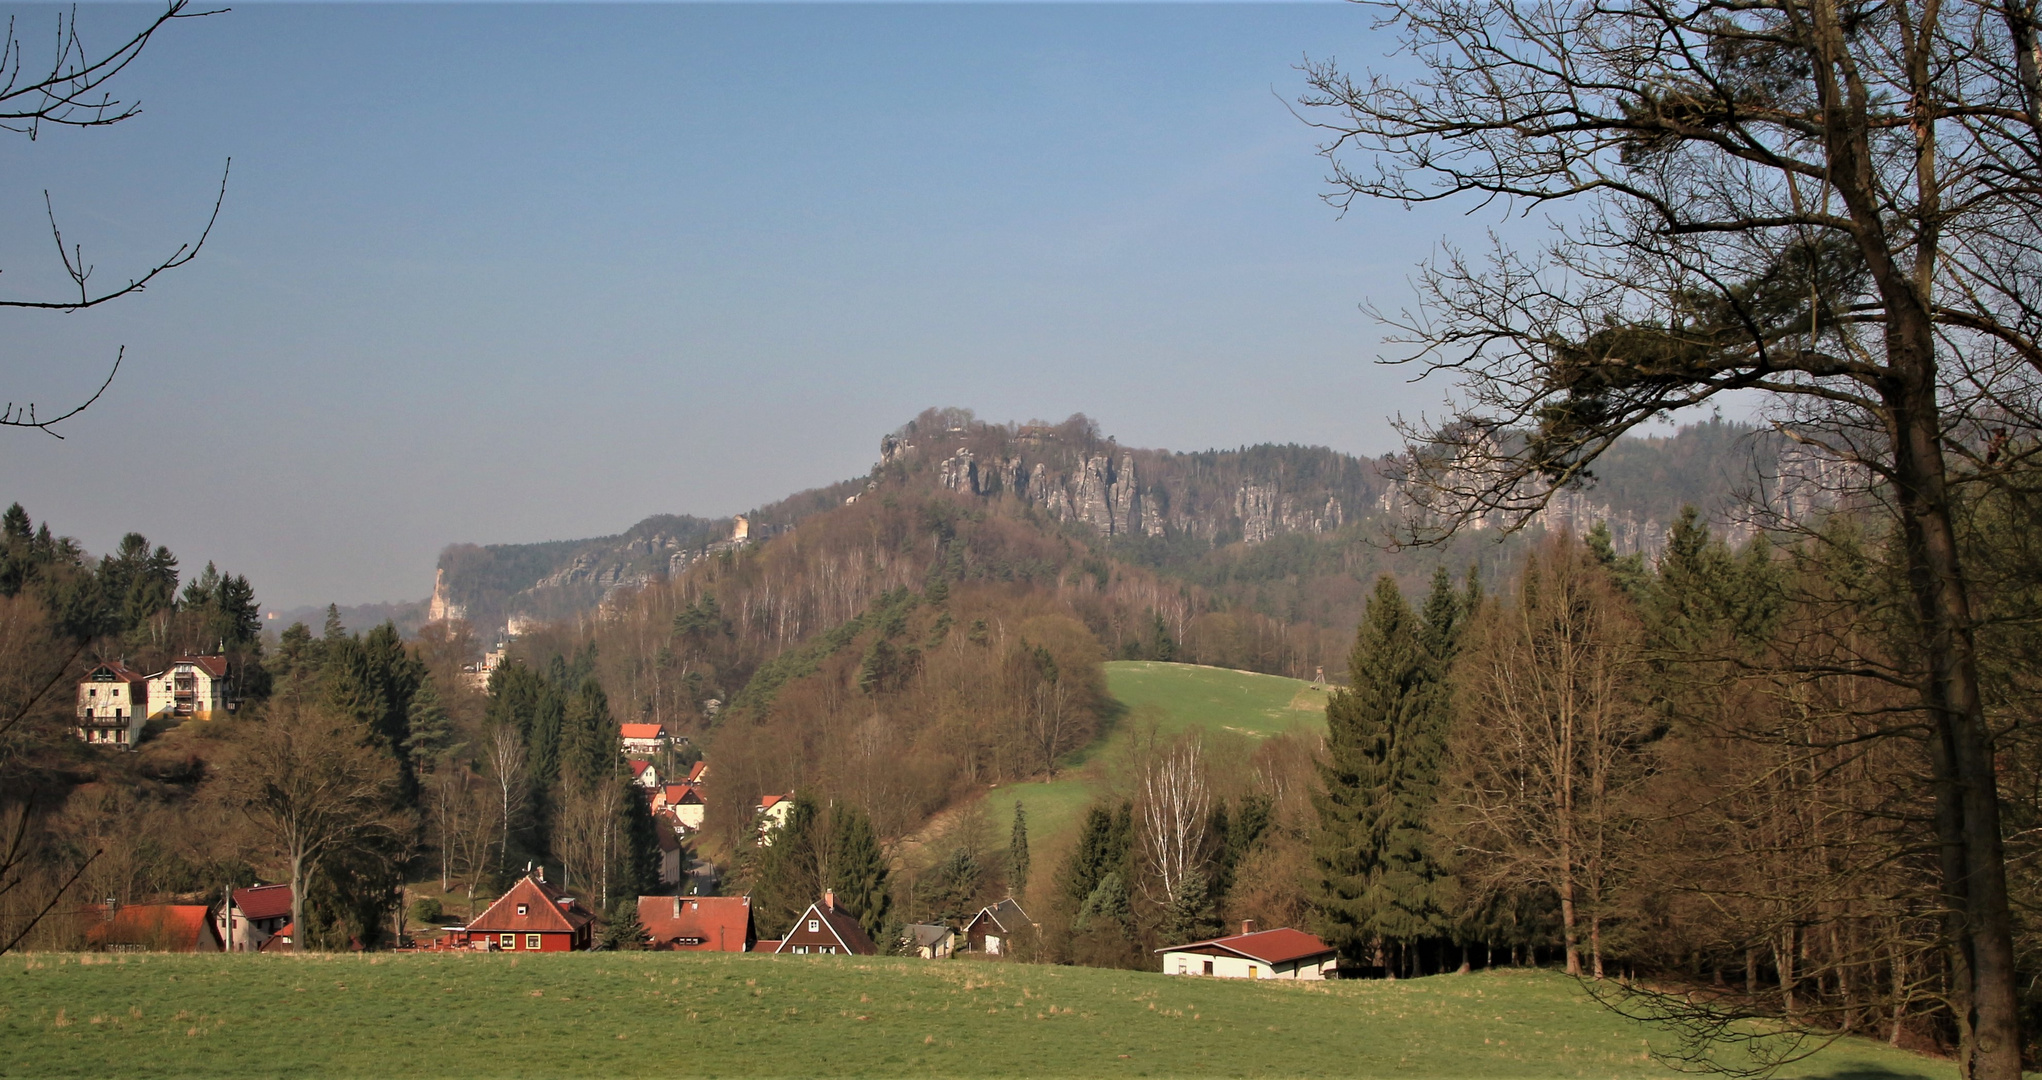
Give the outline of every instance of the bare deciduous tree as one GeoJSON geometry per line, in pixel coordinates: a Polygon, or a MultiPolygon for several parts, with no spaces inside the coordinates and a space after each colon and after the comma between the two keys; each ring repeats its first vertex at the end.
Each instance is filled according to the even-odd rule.
{"type": "Polygon", "coordinates": [[[1206,856],[1205,843],[1211,808],[1211,793],[1203,756],[1203,741],[1195,731],[1159,752],[1152,752],[1142,764],[1140,798],[1138,802],[1140,851],[1145,864],[1144,889],[1152,884],[1160,888],[1163,896],[1149,898],[1159,905],[1176,901],[1187,878],[1202,867],[1206,856]]]}
{"type": "Polygon", "coordinates": [[[1759,0],[1749,3],[1552,0],[1480,6],[1449,0],[1397,0],[1380,6],[1422,71],[1416,78],[1354,77],[1330,63],[1307,64],[1307,111],[1323,119],[1336,202],[1468,200],[1583,214],[1534,252],[1499,242],[1483,261],[1450,250],[1422,272],[1423,310],[1395,316],[1422,368],[1461,380],[1463,398],[1446,424],[1413,426],[1408,478],[1423,532],[1437,534],[1483,518],[1520,526],[1621,436],[1652,419],[1744,389],[1769,395],[1784,431],[1864,469],[1897,522],[1918,639],[1917,691],[1936,819],[1963,1066],[1995,1080],[2018,1077],[2022,1040],[1993,748],[1977,671],[1975,602],[1953,524],[1953,485],[1988,482],[2039,452],[2005,429],[2037,430],[2042,345],[2042,91],[2035,0],[1860,5],[1834,0],[1759,0]]]}
{"type": "Polygon", "coordinates": [[[503,724],[495,729],[487,746],[489,774],[499,793],[497,870],[500,875],[508,865],[510,833],[514,819],[523,809],[529,795],[527,768],[527,750],[513,725],[503,724]]]}
{"type": "Polygon", "coordinates": [[[1648,724],[1631,687],[1638,661],[1638,630],[1611,583],[1581,545],[1562,535],[1528,558],[1513,605],[1489,607],[1462,659],[1462,719],[1453,737],[1454,769],[1449,795],[1457,843],[1469,855],[1467,873],[1488,885],[1548,887],[1559,897],[1567,971],[1581,975],[1584,944],[1593,976],[1603,977],[1602,919],[1617,884],[1627,829],[1626,797],[1643,774],[1637,746],[1648,724]]]}
{"type": "MultiPolygon", "coordinates": [[[[188,0],[172,0],[146,24],[110,50],[89,51],[80,34],[76,12],[57,12],[53,50],[46,62],[32,63],[12,17],[0,46],[0,128],[36,139],[45,125],[82,128],[109,126],[139,115],[139,102],[114,97],[110,84],[135,61],[154,36],[172,22],[215,14],[216,10],[193,10],[188,0]]],[[[0,297],[0,308],[67,312],[91,308],[145,290],[156,277],[193,261],[210,235],[224,201],[227,175],[224,169],[213,212],[197,236],[121,283],[97,288],[91,280],[95,267],[84,257],[81,245],[66,242],[49,193],[44,191],[45,211],[62,268],[76,294],[34,298],[0,297]]],[[[8,402],[0,412],[0,426],[38,429],[61,439],[54,426],[92,406],[110,386],[125,356],[121,349],[102,383],[87,399],[53,416],[39,414],[35,404],[8,402]]]]}
{"type": "Polygon", "coordinates": [[[261,840],[288,866],[292,891],[293,951],[300,951],[307,932],[303,909],[306,881],[321,861],[355,845],[368,845],[402,831],[402,821],[393,811],[398,789],[398,772],[394,760],[367,745],[368,733],[354,719],[322,709],[286,710],[245,733],[248,744],[225,786],[224,799],[247,815],[258,828],[261,840]]]}

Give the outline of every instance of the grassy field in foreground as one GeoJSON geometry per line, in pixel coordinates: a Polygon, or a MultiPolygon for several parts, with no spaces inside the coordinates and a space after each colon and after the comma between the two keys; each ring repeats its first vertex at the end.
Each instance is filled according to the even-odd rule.
{"type": "MultiPolygon", "coordinates": [[[[1387,983],[1253,983],[1098,970],[957,961],[630,953],[514,957],[501,955],[261,956],[15,956],[0,958],[0,1077],[326,1076],[360,1077],[887,1076],[1057,1076],[1652,1077],[1677,1075],[1646,1056],[1649,1031],[1593,1005],[1570,979],[1547,972],[1505,971],[1387,983]]],[[[1782,1075],[1835,1080],[1943,1080],[1953,1069],[1869,1041],[1835,1044],[1782,1075]]]]}
{"type": "Polygon", "coordinates": [[[1055,851],[1059,839],[1078,825],[1078,819],[1100,789],[1100,765],[1112,761],[1140,728],[1153,720],[1159,733],[1174,734],[1192,726],[1264,738],[1303,724],[1322,725],[1327,692],[1302,681],[1279,676],[1194,665],[1141,661],[1117,661],[1103,664],[1109,691],[1123,709],[1115,726],[1072,762],[1070,768],[1053,782],[1010,785],[988,795],[992,819],[1004,824],[1015,800],[1021,802],[1028,813],[1032,839],[1055,851]]]}

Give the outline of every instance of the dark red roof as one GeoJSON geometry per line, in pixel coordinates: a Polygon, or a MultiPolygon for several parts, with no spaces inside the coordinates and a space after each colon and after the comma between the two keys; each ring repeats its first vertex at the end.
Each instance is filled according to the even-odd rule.
{"type": "Polygon", "coordinates": [[[187,656],[173,659],[165,669],[167,671],[181,665],[189,664],[201,668],[214,678],[224,678],[227,673],[227,659],[223,656],[187,656]]]}
{"type": "Polygon", "coordinates": [[[108,661],[95,666],[87,675],[85,681],[96,682],[119,682],[130,683],[147,682],[148,676],[127,667],[119,661],[108,661]],[[110,677],[102,679],[98,677],[101,672],[107,672],[110,677]]]}
{"type": "Polygon", "coordinates": [[[646,770],[650,767],[650,762],[636,759],[632,759],[628,763],[632,775],[634,779],[641,777],[646,770]]]}
{"type": "Polygon", "coordinates": [[[465,928],[472,932],[543,932],[572,933],[589,924],[596,917],[571,898],[532,874],[522,879],[465,928]],[[520,904],[526,909],[519,915],[520,904]]]}
{"type": "Polygon", "coordinates": [[[671,946],[709,951],[741,952],[756,938],[748,897],[648,897],[638,899],[638,918],[656,947],[671,946]]]}
{"type": "Polygon", "coordinates": [[[1223,951],[1272,964],[1279,964],[1333,953],[1333,948],[1317,937],[1292,928],[1281,928],[1156,949],[1155,952],[1223,951]]]}
{"type": "Polygon", "coordinates": [[[706,761],[697,761],[691,768],[686,780],[690,784],[698,784],[702,782],[706,766],[706,761]]]}
{"type": "Polygon", "coordinates": [[[247,919],[260,920],[281,917],[289,917],[293,899],[290,885],[286,884],[252,886],[234,890],[232,895],[234,904],[247,919]]]}

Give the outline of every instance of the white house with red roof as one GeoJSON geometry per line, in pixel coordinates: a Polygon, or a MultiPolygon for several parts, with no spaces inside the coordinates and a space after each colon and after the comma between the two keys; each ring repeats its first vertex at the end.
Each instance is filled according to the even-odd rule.
{"type": "Polygon", "coordinates": [[[510,952],[558,952],[590,949],[595,915],[579,905],[578,901],[545,882],[543,867],[527,875],[457,934],[461,940],[472,946],[510,952]]]}
{"type": "Polygon", "coordinates": [[[656,753],[668,743],[668,735],[662,724],[655,723],[625,723],[620,726],[623,749],[625,753],[656,753]]]}
{"type": "Polygon", "coordinates": [[[836,905],[833,890],[825,892],[823,899],[811,905],[795,920],[786,936],[780,941],[774,951],[781,955],[833,954],[838,955],[876,955],[878,949],[856,918],[836,905]]]}
{"type": "Polygon", "coordinates": [[[637,916],[647,935],[650,949],[658,951],[703,951],[750,952],[758,942],[749,897],[699,897],[643,896],[638,899],[637,916]]]}
{"type": "Polygon", "coordinates": [[[656,767],[649,761],[641,759],[631,759],[627,763],[631,773],[633,784],[648,791],[656,790],[662,786],[660,776],[656,767]]]}
{"type": "Polygon", "coordinates": [[[98,664],[79,682],[74,731],[81,740],[90,744],[115,746],[132,750],[138,742],[148,716],[148,676],[114,661],[98,664]]]}
{"type": "Polygon", "coordinates": [[[700,830],[706,814],[706,805],[699,789],[695,785],[681,784],[667,784],[653,791],[651,807],[654,813],[670,813],[687,832],[700,830]]]}
{"type": "Polygon", "coordinates": [[[231,704],[231,687],[226,656],[187,656],[174,659],[162,672],[148,677],[148,718],[209,720],[228,711],[231,704]]]}
{"type": "Polygon", "coordinates": [[[775,835],[786,824],[794,805],[795,794],[791,793],[762,796],[756,809],[758,835],[762,846],[771,846],[775,835]]]}
{"type": "Polygon", "coordinates": [[[1226,978],[1322,980],[1335,970],[1336,956],[1334,949],[1318,937],[1288,927],[1259,932],[1252,920],[1243,922],[1242,934],[1158,949],[1163,959],[1163,972],[1168,975],[1204,975],[1226,978]]]}
{"type": "Polygon", "coordinates": [[[703,783],[706,777],[707,761],[697,761],[692,765],[688,774],[685,779],[685,783],[692,785],[699,785],[703,783]]]}
{"type": "Polygon", "coordinates": [[[226,950],[233,952],[263,951],[268,941],[279,934],[291,921],[292,887],[287,884],[258,885],[232,890],[227,903],[215,912],[216,931],[226,950]]]}

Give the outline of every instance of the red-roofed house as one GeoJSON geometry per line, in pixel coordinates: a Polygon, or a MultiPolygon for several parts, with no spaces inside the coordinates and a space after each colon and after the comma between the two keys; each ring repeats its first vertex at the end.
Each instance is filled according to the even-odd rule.
{"type": "Polygon", "coordinates": [[[632,784],[648,790],[655,790],[662,786],[660,777],[656,768],[651,762],[640,759],[630,759],[627,764],[631,772],[632,784]]]}
{"type": "Polygon", "coordinates": [[[134,749],[148,717],[148,676],[128,668],[121,662],[106,662],[94,667],[78,685],[75,733],[84,742],[134,749]]]}
{"type": "Polygon", "coordinates": [[[101,951],[219,952],[222,944],[215,933],[209,907],[205,905],[111,905],[89,905],[80,914],[85,921],[84,934],[88,950],[101,951]]]}
{"type": "Polygon", "coordinates": [[[208,720],[230,708],[230,684],[225,656],[188,656],[174,659],[163,672],[148,677],[149,718],[208,720]]]}
{"type": "Polygon", "coordinates": [[[775,950],[778,954],[840,954],[873,955],[879,951],[857,919],[836,905],[833,891],[826,891],[822,900],[809,906],[795,921],[790,930],[775,950]]]}
{"type": "Polygon", "coordinates": [[[1174,975],[1207,975],[1230,978],[1266,979],[1271,978],[1315,980],[1324,979],[1335,967],[1335,951],[1320,938],[1289,927],[1258,932],[1253,921],[1245,921],[1239,935],[1154,950],[1163,955],[1163,972],[1174,975]]]}
{"type": "Polygon", "coordinates": [[[623,748],[626,753],[655,753],[667,743],[667,733],[661,724],[626,723],[621,725],[621,733],[623,748]]]}
{"type": "Polygon", "coordinates": [[[656,790],[652,797],[652,808],[655,813],[664,812],[670,813],[688,831],[698,830],[702,825],[706,812],[706,805],[697,786],[684,784],[666,784],[656,790]]]}
{"type": "Polygon", "coordinates": [[[214,917],[216,932],[226,945],[227,951],[242,952],[263,950],[266,943],[289,923],[291,917],[292,891],[289,884],[258,885],[234,890],[230,893],[230,903],[214,917]]]}
{"type": "Polygon", "coordinates": [[[785,825],[793,808],[795,796],[792,792],[787,794],[762,796],[756,810],[758,821],[758,835],[763,846],[771,846],[778,830],[785,825]]]}
{"type": "Polygon", "coordinates": [[[501,951],[557,952],[587,950],[591,947],[593,915],[570,897],[545,882],[542,867],[521,879],[497,901],[460,931],[461,940],[471,944],[486,943],[501,951]]]}
{"type": "Polygon", "coordinates": [[[649,948],[656,950],[751,952],[758,940],[748,897],[647,897],[638,899],[638,917],[650,941],[649,948]]]}
{"type": "Polygon", "coordinates": [[[684,781],[689,785],[699,785],[705,780],[707,766],[706,761],[697,761],[692,766],[684,781]]]}

